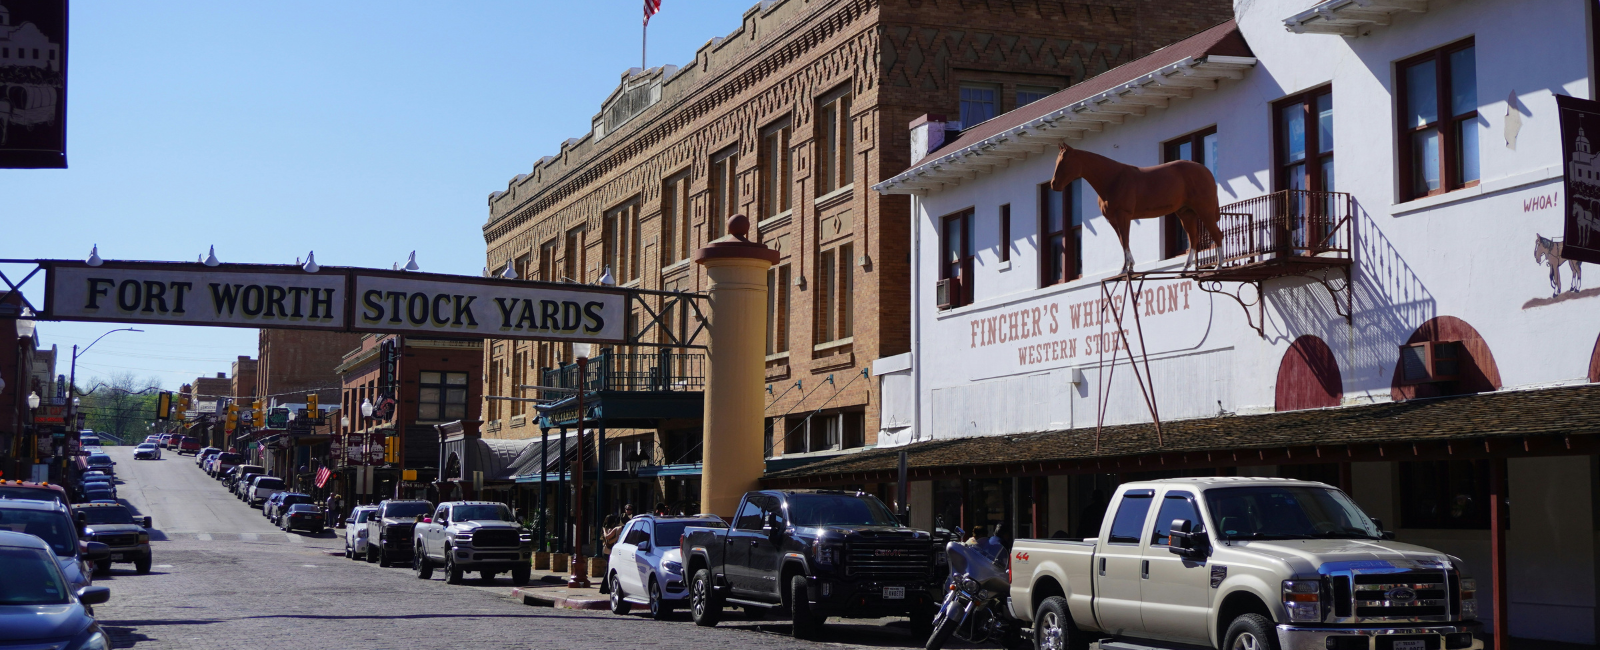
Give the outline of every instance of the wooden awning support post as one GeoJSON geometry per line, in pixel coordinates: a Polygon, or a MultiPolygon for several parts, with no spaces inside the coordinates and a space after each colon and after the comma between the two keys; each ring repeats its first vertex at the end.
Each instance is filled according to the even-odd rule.
{"type": "Polygon", "coordinates": [[[1491,616],[1493,628],[1493,647],[1497,650],[1504,650],[1509,647],[1509,629],[1507,569],[1506,526],[1508,512],[1507,493],[1507,461],[1504,457],[1490,458],[1489,496],[1490,504],[1491,586],[1492,607],[1491,616]]]}

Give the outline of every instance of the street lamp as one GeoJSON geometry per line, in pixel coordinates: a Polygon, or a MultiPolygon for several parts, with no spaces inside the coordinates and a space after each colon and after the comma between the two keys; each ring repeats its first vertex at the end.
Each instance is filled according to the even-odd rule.
{"type": "MultiPolygon", "coordinates": [[[[132,328],[120,328],[106,332],[92,342],[80,352],[77,345],[73,345],[69,386],[69,393],[73,393],[75,397],[76,385],[75,371],[76,367],[76,362],[81,354],[86,354],[94,345],[107,336],[112,333],[123,331],[138,332],[142,333],[143,330],[132,328]]],[[[70,417],[76,417],[76,408],[74,408],[70,417]]],[[[29,326],[30,332],[32,328],[32,324],[30,320],[29,326]]],[[[75,407],[77,403],[75,398],[74,405],[75,407]]]]}
{"type": "Polygon", "coordinates": [[[364,399],[360,406],[360,411],[364,417],[372,417],[374,410],[374,406],[370,400],[371,399],[364,399]]]}
{"type": "Polygon", "coordinates": [[[30,392],[27,401],[28,407],[31,409],[37,409],[41,403],[41,399],[37,392],[30,392]]]}
{"type": "Polygon", "coordinates": [[[573,343],[573,349],[578,368],[577,387],[577,416],[578,448],[574,458],[576,466],[573,473],[574,499],[575,505],[573,519],[575,534],[574,547],[570,565],[572,573],[567,582],[569,588],[589,588],[591,584],[588,579],[587,560],[583,552],[583,547],[586,530],[583,519],[584,501],[583,491],[584,475],[583,450],[584,416],[584,399],[587,363],[592,350],[592,343],[573,343]]]}

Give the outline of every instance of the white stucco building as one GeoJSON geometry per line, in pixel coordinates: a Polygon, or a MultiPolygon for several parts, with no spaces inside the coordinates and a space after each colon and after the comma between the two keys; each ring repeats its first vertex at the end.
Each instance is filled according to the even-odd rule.
{"type": "Polygon", "coordinates": [[[767,485],[892,484],[896,453],[908,453],[911,516],[920,526],[1004,524],[1023,534],[1073,534],[1098,523],[1094,494],[1131,478],[1213,473],[1299,476],[1340,483],[1402,539],[1458,554],[1489,585],[1497,549],[1509,577],[1508,631],[1516,637],[1594,644],[1597,638],[1597,483],[1600,381],[1600,290],[1582,287],[1558,251],[1563,225],[1563,155],[1554,96],[1595,97],[1595,3],[1563,0],[1240,0],[1236,19],[993,120],[948,131],[938,115],[911,124],[914,165],[875,190],[910,196],[913,219],[912,352],[874,364],[883,392],[880,449],[768,476],[767,485]],[[1200,256],[1202,270],[1184,273],[1186,237],[1170,217],[1133,221],[1128,236],[1135,274],[1117,282],[1125,256],[1089,181],[1077,180],[1062,194],[1049,191],[1059,143],[1142,168],[1184,158],[1214,172],[1224,245],[1200,256]],[[1491,512],[1502,477],[1517,505],[1491,512]],[[1490,534],[1490,516],[1510,516],[1514,523],[1500,540],[1490,534]]]}

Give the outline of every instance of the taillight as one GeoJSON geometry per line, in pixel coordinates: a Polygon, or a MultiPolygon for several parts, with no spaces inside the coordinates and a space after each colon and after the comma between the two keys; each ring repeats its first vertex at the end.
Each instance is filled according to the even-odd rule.
{"type": "Polygon", "coordinates": [[[1008,553],[1007,558],[1007,565],[1006,570],[1008,584],[1012,581],[1012,563],[1013,559],[1011,554],[1008,553]]]}

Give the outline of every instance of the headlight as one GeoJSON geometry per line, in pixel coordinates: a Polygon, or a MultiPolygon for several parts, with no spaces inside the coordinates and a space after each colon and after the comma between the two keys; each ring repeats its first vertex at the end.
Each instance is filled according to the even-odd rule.
{"type": "Polygon", "coordinates": [[[1286,580],[1282,582],[1282,600],[1291,622],[1317,622],[1322,620],[1321,591],[1321,580],[1286,580]]]}
{"type": "Polygon", "coordinates": [[[821,540],[815,540],[814,544],[817,561],[819,565],[832,565],[838,562],[840,553],[838,545],[825,543],[821,540]]]}
{"type": "Polygon", "coordinates": [[[69,646],[69,650],[109,650],[111,646],[108,638],[103,632],[98,629],[94,629],[86,634],[82,635],[69,646]]]}
{"type": "Polygon", "coordinates": [[[519,542],[525,544],[534,542],[534,534],[527,532],[522,532],[519,536],[519,542]]]}
{"type": "Polygon", "coordinates": [[[669,573],[680,576],[683,576],[683,566],[680,562],[674,561],[668,561],[663,563],[663,570],[669,573]]]}
{"type": "Polygon", "coordinates": [[[963,578],[962,583],[962,590],[966,593],[975,595],[979,593],[980,589],[980,585],[974,580],[970,578],[963,578]]]}
{"type": "Polygon", "coordinates": [[[462,533],[457,533],[456,538],[459,541],[466,542],[470,542],[472,538],[472,533],[468,532],[460,532],[462,533]]]}
{"type": "Polygon", "coordinates": [[[1461,602],[1461,618],[1465,620],[1472,620],[1478,618],[1477,603],[1475,593],[1477,589],[1476,580],[1472,578],[1464,578],[1460,580],[1461,602]]]}
{"type": "Polygon", "coordinates": [[[149,542],[150,538],[148,533],[139,533],[138,539],[140,544],[144,544],[149,542]]]}

